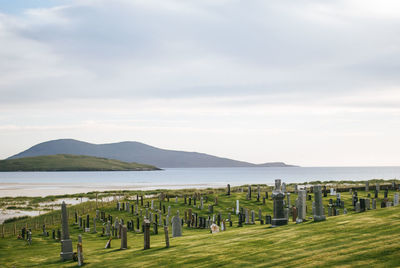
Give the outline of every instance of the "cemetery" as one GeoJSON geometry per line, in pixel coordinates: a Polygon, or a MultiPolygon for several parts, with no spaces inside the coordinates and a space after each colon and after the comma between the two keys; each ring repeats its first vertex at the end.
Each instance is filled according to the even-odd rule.
{"type": "Polygon", "coordinates": [[[303,266],[307,267],[324,266],[383,266],[392,267],[400,265],[400,208],[399,204],[400,182],[395,180],[390,181],[341,183],[321,182],[298,184],[287,184],[280,180],[275,180],[275,185],[247,185],[222,188],[140,191],[122,191],[90,193],[93,198],[79,204],[69,205],[62,203],[59,210],[53,210],[38,216],[7,221],[0,226],[0,267],[75,267],[79,266],[96,267],[108,267],[118,265],[125,267],[155,267],[200,266],[204,267],[227,266],[233,267],[245,265],[264,266],[303,266]]]}

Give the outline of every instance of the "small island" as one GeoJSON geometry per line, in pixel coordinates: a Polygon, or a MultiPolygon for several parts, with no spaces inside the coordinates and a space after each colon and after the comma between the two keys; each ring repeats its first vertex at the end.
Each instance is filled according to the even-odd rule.
{"type": "Polygon", "coordinates": [[[52,155],[29,157],[13,159],[0,160],[0,172],[21,171],[142,171],[161,170],[155,166],[136,163],[130,163],[117,160],[104,158],[81,155],[58,154],[56,155],[52,155]]]}

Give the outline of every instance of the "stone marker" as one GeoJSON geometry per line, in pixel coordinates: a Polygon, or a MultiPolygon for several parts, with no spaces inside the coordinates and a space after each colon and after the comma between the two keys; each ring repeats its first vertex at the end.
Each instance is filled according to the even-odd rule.
{"type": "Polygon", "coordinates": [[[306,190],[300,190],[298,191],[297,208],[297,216],[296,223],[300,223],[304,221],[306,218],[306,190]]]}
{"type": "Polygon", "coordinates": [[[292,207],[292,220],[293,222],[297,222],[297,208],[296,207],[292,207]]]}
{"type": "Polygon", "coordinates": [[[275,180],[275,189],[272,194],[273,202],[274,206],[273,211],[274,216],[272,220],[272,227],[276,227],[278,226],[285,225],[289,222],[285,215],[284,204],[284,199],[285,195],[284,194],[281,190],[281,181],[282,180],[279,179],[275,180]]]}
{"type": "MultiPolygon", "coordinates": [[[[322,221],[326,220],[326,216],[324,214],[324,206],[323,208],[322,198],[321,185],[317,185],[315,186],[314,186],[315,212],[314,217],[314,221],[319,222],[317,221],[322,221]]],[[[335,194],[336,196],[336,193],[335,194]]]]}
{"type": "Polygon", "coordinates": [[[166,248],[169,248],[169,241],[168,230],[168,226],[164,226],[165,240],[166,244],[166,248]]]}
{"type": "Polygon", "coordinates": [[[230,184],[227,184],[227,194],[229,197],[230,193],[230,184]]]}
{"type": "MultiPolygon", "coordinates": [[[[27,233],[27,240],[29,245],[33,244],[32,243],[32,233],[30,229],[27,233]]],[[[71,245],[71,251],[72,249],[72,243],[71,245]]],[[[71,258],[72,260],[72,256],[71,254],[71,258]]]]}
{"type": "Polygon", "coordinates": [[[122,227],[121,234],[121,245],[120,249],[123,250],[123,249],[127,249],[127,228],[124,224],[122,227]]]}
{"type": "Polygon", "coordinates": [[[357,202],[355,207],[355,211],[358,212],[362,211],[361,210],[360,206],[360,202],[357,202]]]}
{"type": "Polygon", "coordinates": [[[61,251],[60,256],[63,261],[73,259],[73,253],[72,242],[69,236],[68,221],[68,215],[66,205],[64,201],[63,202],[61,206],[61,216],[62,230],[61,247],[61,251]]]}
{"type": "Polygon", "coordinates": [[[149,221],[146,219],[145,219],[143,224],[144,226],[144,250],[149,249],[150,249],[150,221],[149,221]]]}
{"type": "Polygon", "coordinates": [[[110,237],[109,236],[112,234],[110,233],[111,225],[109,219],[107,222],[106,229],[106,236],[110,237]]]}
{"type": "Polygon", "coordinates": [[[394,195],[394,200],[393,205],[396,206],[399,204],[399,195],[400,194],[396,193],[394,195]]]}
{"type": "Polygon", "coordinates": [[[236,215],[238,215],[240,211],[239,206],[239,200],[236,200],[236,215]]]}
{"type": "Polygon", "coordinates": [[[180,220],[179,215],[172,217],[172,237],[177,237],[182,236],[182,232],[181,219],[180,220]]]}
{"type": "Polygon", "coordinates": [[[369,181],[366,181],[365,186],[365,191],[368,192],[369,192],[369,181]]]}
{"type": "Polygon", "coordinates": [[[78,266],[82,266],[84,263],[83,251],[82,244],[82,236],[80,235],[78,235],[77,253],[78,261],[78,266]]]}

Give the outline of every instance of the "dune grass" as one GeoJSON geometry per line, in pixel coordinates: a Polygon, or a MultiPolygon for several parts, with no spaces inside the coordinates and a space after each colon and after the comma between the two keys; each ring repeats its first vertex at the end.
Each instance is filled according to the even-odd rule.
{"type": "MultiPolygon", "coordinates": [[[[151,249],[143,251],[143,234],[128,231],[128,250],[119,250],[121,240],[113,239],[111,249],[103,249],[108,238],[100,236],[102,226],[99,220],[97,226],[98,234],[82,233],[71,221],[70,230],[74,248],[76,248],[78,234],[82,234],[86,267],[112,267],[116,266],[129,267],[237,267],[241,266],[260,267],[292,267],[296,266],[307,267],[393,267],[400,266],[400,206],[376,209],[361,213],[356,213],[350,210],[350,193],[341,193],[350,214],[343,215],[343,209],[340,216],[328,217],[326,221],[317,223],[310,221],[300,224],[295,224],[291,220],[287,226],[272,228],[266,225],[255,224],[237,228],[237,218],[232,212],[233,227],[228,226],[226,231],[211,235],[209,230],[184,227],[182,237],[170,238],[171,248],[165,248],[164,233],[160,226],[158,235],[151,235],[151,249]]],[[[26,241],[18,240],[13,236],[0,239],[0,267],[76,267],[77,262],[61,262],[59,256],[61,244],[50,237],[42,237],[39,230],[33,233],[33,245],[27,245],[26,241]]],[[[219,191],[214,192],[210,190],[206,194],[209,198],[203,210],[183,204],[183,199],[180,195],[177,205],[172,197],[169,202],[163,202],[166,206],[170,205],[174,215],[179,208],[181,216],[189,207],[202,216],[208,215],[207,206],[213,203],[216,195],[219,203],[214,208],[214,213],[220,212],[225,219],[235,205],[236,199],[240,200],[241,207],[254,209],[258,215],[258,208],[262,209],[263,215],[272,214],[272,200],[268,199],[266,205],[256,201],[253,194],[252,200],[246,200],[245,193],[235,192],[229,197],[219,191]]],[[[115,210],[115,201],[100,208],[100,210],[126,221],[137,218],[130,213],[115,210]]],[[[71,215],[76,208],[79,212],[82,205],[68,208],[71,215]]],[[[328,196],[324,200],[325,209],[331,197],[328,196]]],[[[393,199],[394,191],[389,191],[389,199],[393,199]]],[[[359,191],[359,197],[365,197],[367,193],[359,191]]],[[[291,202],[293,203],[297,195],[291,194],[291,202]]],[[[95,215],[94,209],[90,209],[91,218],[95,215]]],[[[57,224],[47,228],[60,228],[57,224]]],[[[311,207],[311,201],[307,201],[307,205],[311,207]]],[[[158,200],[154,206],[158,208],[158,200]]],[[[383,197],[382,190],[379,197],[383,197]]],[[[307,213],[311,217],[311,210],[307,213]]]]}

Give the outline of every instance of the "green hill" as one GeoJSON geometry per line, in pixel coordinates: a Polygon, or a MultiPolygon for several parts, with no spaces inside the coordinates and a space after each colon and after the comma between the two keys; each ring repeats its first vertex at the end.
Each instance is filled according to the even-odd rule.
{"type": "Polygon", "coordinates": [[[156,167],[149,165],[134,163],[129,163],[111,159],[87,156],[79,155],[74,155],[61,154],[57,155],[30,157],[15,159],[0,160],[0,171],[130,171],[159,170],[156,167]]]}

